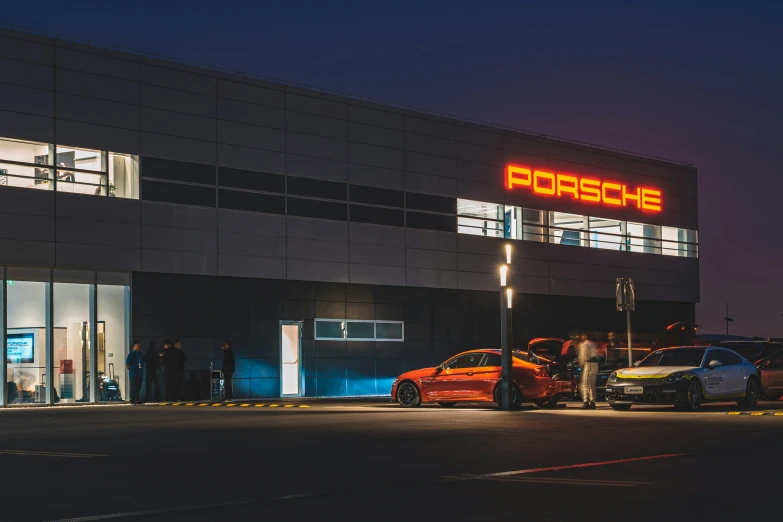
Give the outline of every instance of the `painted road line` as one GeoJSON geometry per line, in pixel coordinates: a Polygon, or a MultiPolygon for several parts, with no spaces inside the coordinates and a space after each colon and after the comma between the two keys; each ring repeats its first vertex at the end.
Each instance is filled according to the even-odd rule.
{"type": "Polygon", "coordinates": [[[783,416],[783,412],[777,412],[772,414],[775,416],[783,416]]]}
{"type": "Polygon", "coordinates": [[[728,415],[736,415],[765,416],[783,416],[783,412],[778,412],[765,411],[761,412],[727,412],[728,415]]]}
{"type": "Polygon", "coordinates": [[[248,407],[251,405],[246,403],[244,404],[240,404],[240,407],[248,407]]]}
{"type": "Polygon", "coordinates": [[[754,416],[762,416],[768,414],[765,412],[752,412],[751,415],[754,416]]]}
{"type": "Polygon", "coordinates": [[[266,405],[264,404],[255,404],[257,405],[253,405],[258,408],[263,407],[266,405]]]}
{"type": "Polygon", "coordinates": [[[277,404],[270,404],[269,407],[272,408],[276,408],[280,406],[277,404]]]}
{"type": "Polygon", "coordinates": [[[169,404],[168,402],[162,402],[158,404],[161,406],[165,406],[169,404]]]}
{"type": "Polygon", "coordinates": [[[726,414],[731,415],[741,415],[742,413],[743,412],[731,411],[726,414]]]}
{"type": "Polygon", "coordinates": [[[680,457],[688,455],[687,453],[674,453],[672,454],[664,454],[603,461],[557,466],[534,468],[492,473],[466,475],[459,477],[444,477],[444,481],[458,481],[483,480],[509,476],[555,471],[605,466],[617,464],[640,462],[644,461],[680,457]]]}
{"type": "Polygon", "coordinates": [[[287,408],[292,408],[296,406],[293,404],[287,404],[282,407],[287,408]]]}
{"type": "Polygon", "coordinates": [[[206,403],[202,403],[197,406],[201,407],[205,407],[209,405],[206,403]]]}
{"type": "Polygon", "coordinates": [[[308,405],[300,405],[297,407],[302,408],[310,408],[310,406],[308,405]]]}
{"type": "Polygon", "coordinates": [[[223,405],[220,403],[214,403],[210,405],[213,407],[219,407],[223,405]]]}
{"type": "Polygon", "coordinates": [[[7,455],[36,456],[52,457],[75,458],[82,458],[105,457],[108,455],[98,454],[65,453],[53,452],[33,451],[11,450],[0,450],[0,454],[7,455]]]}

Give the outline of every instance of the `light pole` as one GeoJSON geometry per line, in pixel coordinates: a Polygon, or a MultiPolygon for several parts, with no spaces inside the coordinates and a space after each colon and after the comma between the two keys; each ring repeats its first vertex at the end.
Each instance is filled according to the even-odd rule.
{"type": "Polygon", "coordinates": [[[511,245],[507,243],[504,247],[505,253],[505,264],[499,268],[500,282],[501,339],[501,409],[509,412],[512,408],[512,380],[511,376],[513,361],[512,357],[513,343],[512,320],[512,310],[513,290],[508,286],[509,270],[511,262],[511,245]]]}
{"type": "Polygon", "coordinates": [[[730,335],[729,334],[729,323],[734,321],[734,319],[730,318],[728,308],[728,303],[726,303],[725,308],[726,311],[724,319],[726,322],[726,336],[730,335]]]}

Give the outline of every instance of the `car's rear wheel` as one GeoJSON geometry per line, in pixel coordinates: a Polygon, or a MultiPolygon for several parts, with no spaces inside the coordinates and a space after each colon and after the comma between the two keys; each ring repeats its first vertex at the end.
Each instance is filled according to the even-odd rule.
{"type": "MultiPolygon", "coordinates": [[[[516,409],[520,407],[522,402],[521,394],[520,393],[516,386],[512,382],[512,392],[511,403],[512,409],[516,409]]],[[[498,407],[502,407],[502,384],[498,383],[494,391],[494,399],[498,407]]]]}
{"type": "Polygon", "coordinates": [[[679,409],[690,411],[695,411],[699,409],[703,398],[702,389],[699,381],[694,378],[689,384],[680,401],[675,406],[679,409]]]}
{"type": "Polygon", "coordinates": [[[749,376],[747,384],[745,397],[737,401],[738,405],[742,407],[753,407],[757,405],[761,394],[761,387],[758,379],[754,376],[749,376]]]}
{"type": "Polygon", "coordinates": [[[622,403],[614,403],[610,402],[610,405],[613,410],[618,411],[627,411],[631,409],[632,404],[622,403]]]}
{"type": "Polygon", "coordinates": [[[438,404],[442,407],[446,408],[450,408],[455,406],[458,403],[454,402],[439,402],[438,404]]]}
{"type": "Polygon", "coordinates": [[[783,395],[783,394],[765,394],[763,399],[770,401],[775,401],[780,400],[783,395]]]}
{"type": "Polygon", "coordinates": [[[411,381],[405,381],[399,385],[397,393],[397,400],[400,405],[407,408],[419,407],[421,403],[421,395],[417,387],[411,381]]]}

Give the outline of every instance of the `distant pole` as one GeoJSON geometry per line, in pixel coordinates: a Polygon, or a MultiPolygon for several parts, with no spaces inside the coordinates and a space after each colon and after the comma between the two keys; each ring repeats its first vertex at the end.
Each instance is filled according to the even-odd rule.
{"type": "Polygon", "coordinates": [[[726,335],[728,338],[729,332],[729,323],[734,321],[734,319],[729,316],[728,302],[725,305],[725,315],[724,319],[726,322],[726,335]]]}

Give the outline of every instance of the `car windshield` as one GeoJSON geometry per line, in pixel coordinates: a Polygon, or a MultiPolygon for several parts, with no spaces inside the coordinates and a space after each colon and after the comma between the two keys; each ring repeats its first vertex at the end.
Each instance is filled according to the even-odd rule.
{"type": "Polygon", "coordinates": [[[700,367],[706,348],[680,348],[678,349],[668,349],[655,351],[642,361],[639,365],[641,367],[664,366],[677,366],[700,367]]]}

